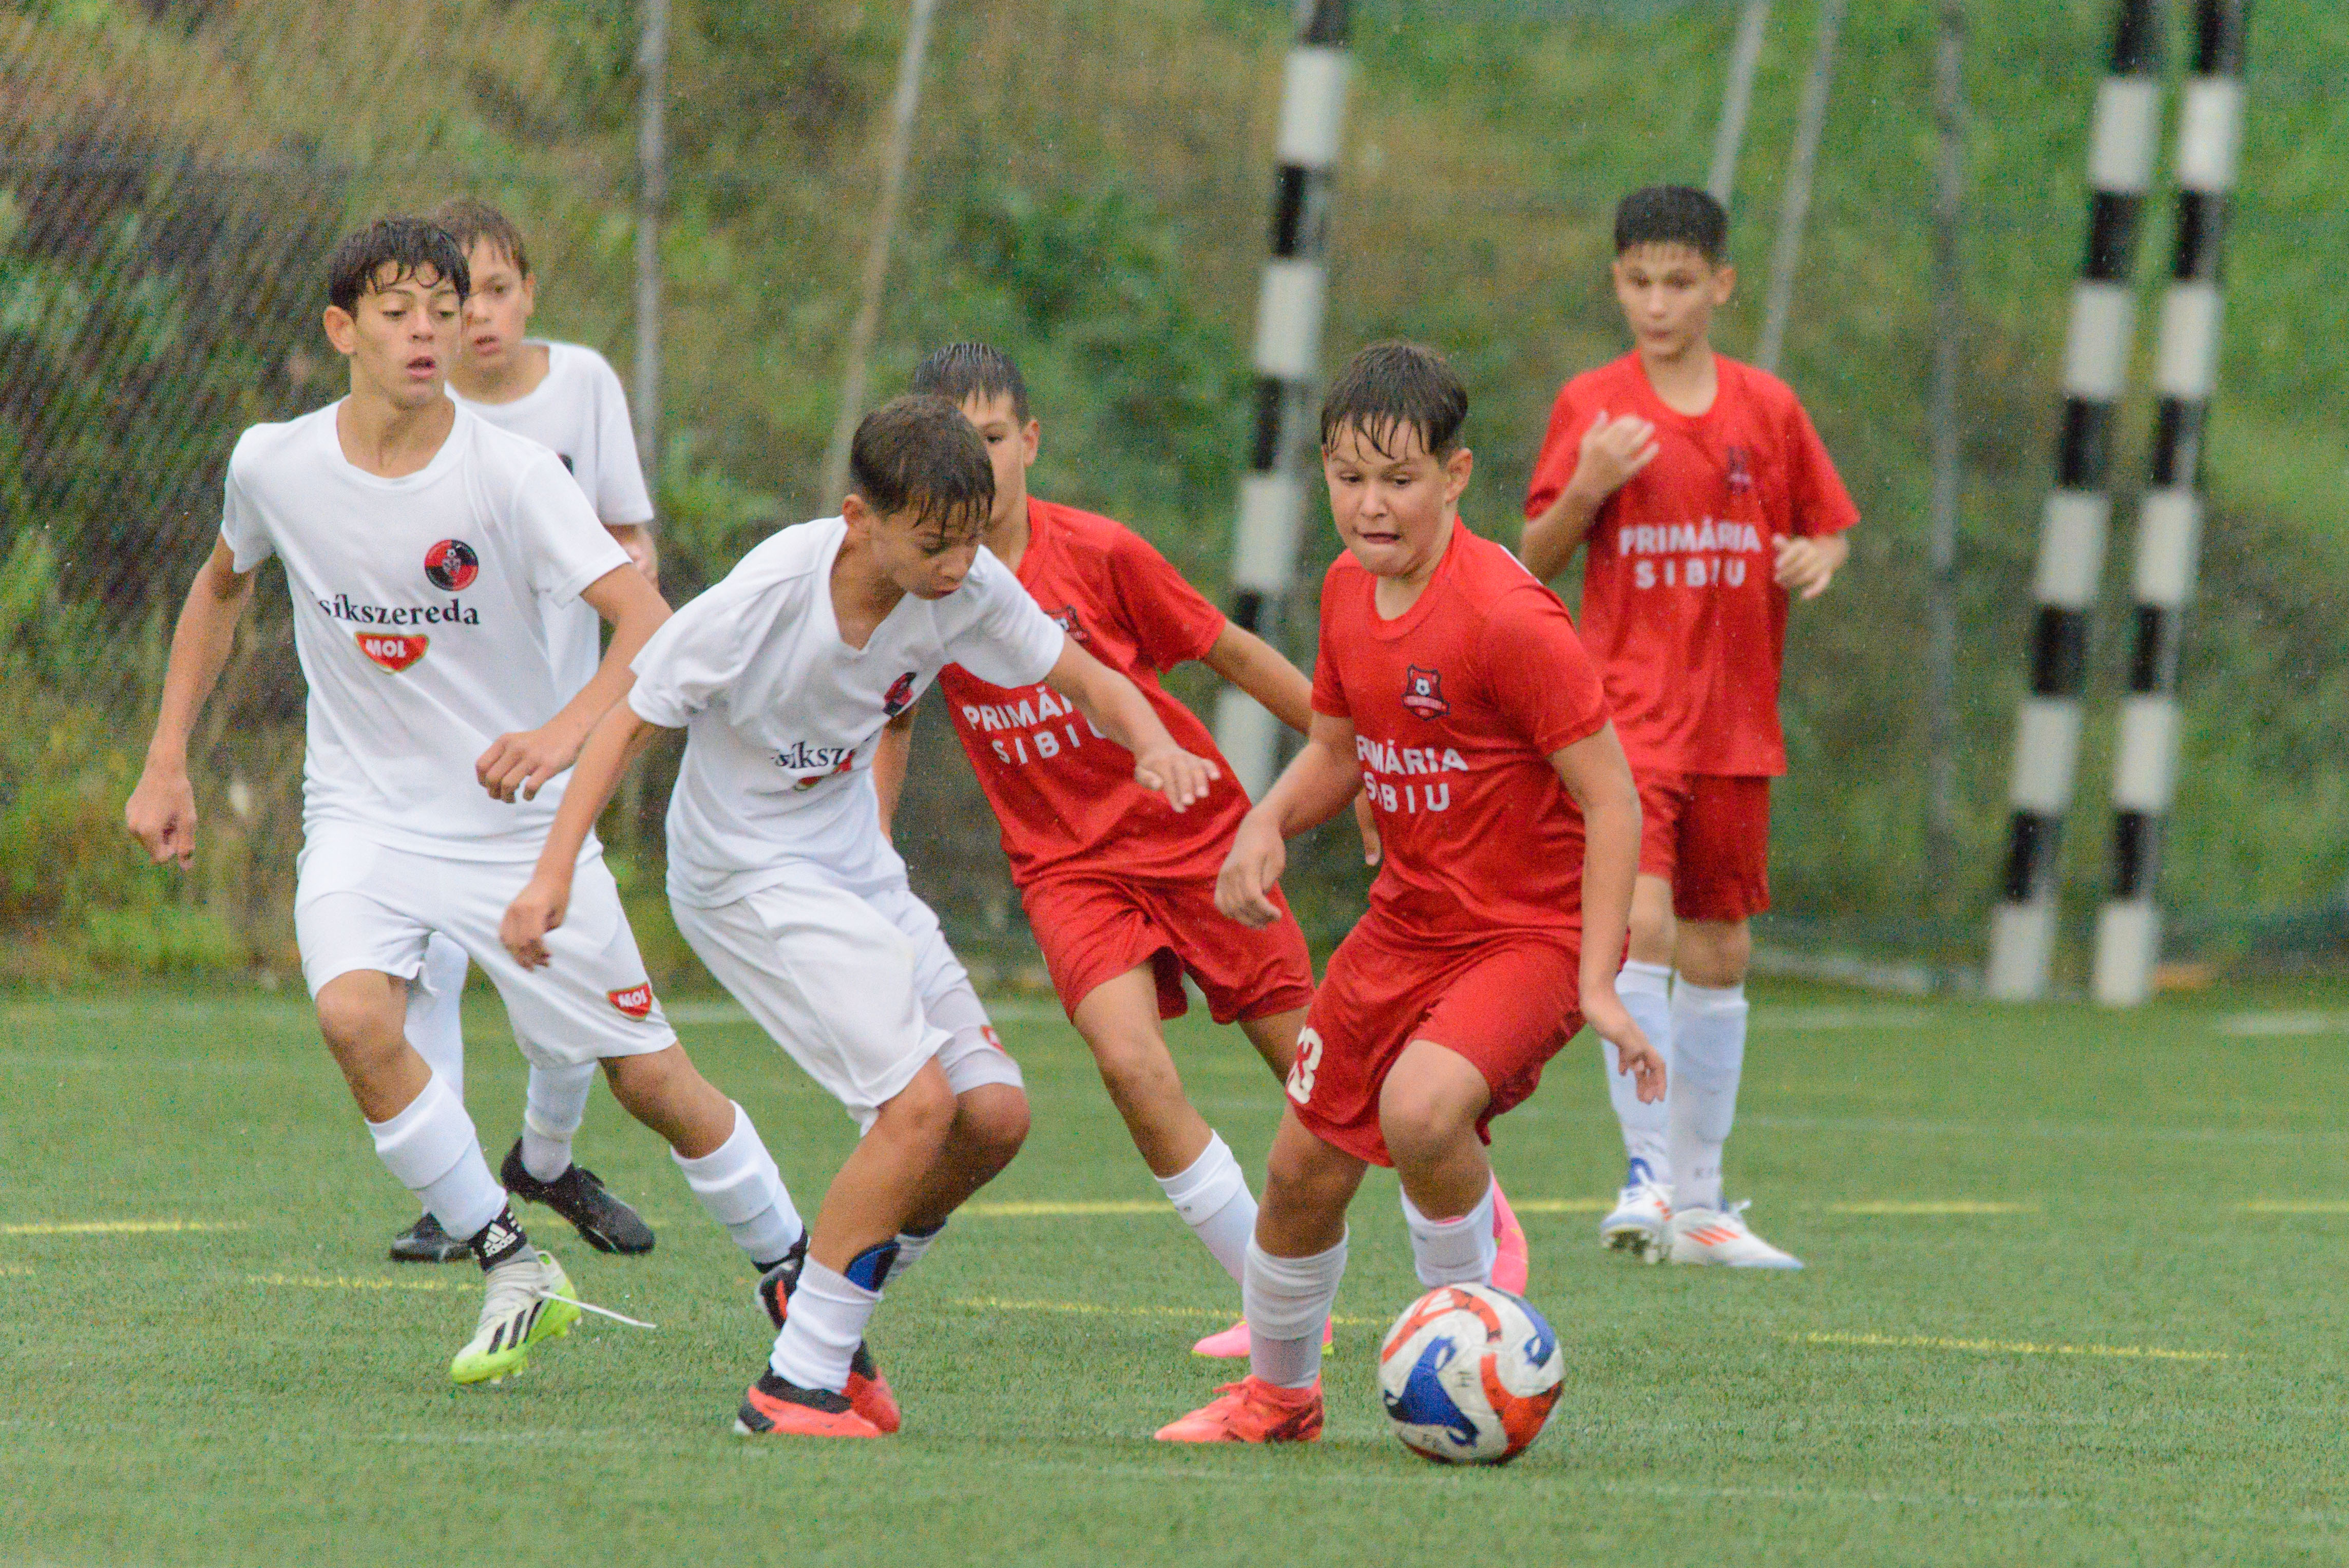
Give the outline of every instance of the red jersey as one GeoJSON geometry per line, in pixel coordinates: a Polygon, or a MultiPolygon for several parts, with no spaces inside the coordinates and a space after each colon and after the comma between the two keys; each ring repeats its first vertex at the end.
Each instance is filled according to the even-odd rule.
{"type": "Polygon", "coordinates": [[[1798,399],[1784,381],[1717,355],[1718,391],[1713,407],[1702,416],[1680,415],[1657,397],[1636,353],[1569,380],[1556,401],[1526,504],[1528,520],[1547,510],[1570,481],[1578,461],[1580,439],[1599,417],[1638,416],[1655,425],[1659,455],[1604,503],[1587,538],[1580,634],[1600,665],[1619,737],[1635,769],[1723,775],[1778,775],[1787,769],[1777,702],[1789,595],[1774,583],[1776,536],[1824,536],[1853,526],[1858,512],[1798,399]]]}
{"type": "Polygon", "coordinates": [[[1609,720],[1604,689],[1563,604],[1509,552],[1459,523],[1432,581],[1402,617],[1381,619],[1373,603],[1377,580],[1349,554],[1340,555],[1324,578],[1313,706],[1318,712],[1351,720],[1365,787],[1375,809],[1385,854],[1370,895],[1371,914],[1411,940],[1452,947],[1515,931],[1579,932],[1584,822],[1548,759],[1553,752],[1600,731],[1609,720]]]}
{"type": "Polygon", "coordinates": [[[1226,619],[1142,538],[1111,519],[1031,498],[1029,506],[1030,538],[1017,574],[1037,603],[1095,658],[1133,680],[1181,748],[1218,763],[1222,772],[1206,799],[1179,814],[1133,779],[1133,753],[1101,735],[1068,701],[1042,684],[1015,690],[994,686],[951,664],[938,676],[951,719],[997,818],[1014,881],[1023,887],[1048,872],[1079,862],[1110,866],[1122,874],[1162,880],[1215,877],[1249,801],[1199,719],[1162,688],[1157,673],[1206,655],[1220,635],[1226,619]]]}

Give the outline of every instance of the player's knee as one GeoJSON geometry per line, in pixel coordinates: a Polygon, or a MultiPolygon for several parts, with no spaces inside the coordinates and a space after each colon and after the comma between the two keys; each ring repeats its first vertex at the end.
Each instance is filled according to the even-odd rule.
{"type": "Polygon", "coordinates": [[[1097,1067],[1105,1087],[1121,1106],[1145,1106],[1181,1093],[1180,1083],[1164,1043],[1152,1037],[1113,1036],[1092,1042],[1097,1067]]]}
{"type": "Polygon", "coordinates": [[[955,1125],[956,1134],[971,1161],[993,1173],[1007,1166],[1023,1145],[1030,1127],[1030,1110],[1023,1091],[1007,1085],[986,1085],[967,1091],[958,1098],[955,1125]]]}
{"type": "Polygon", "coordinates": [[[389,988],[336,980],[321,989],[315,1002],[320,1032],[336,1058],[354,1063],[395,1053],[403,1042],[403,1014],[389,988]]]}
{"type": "Polygon", "coordinates": [[[884,1134],[904,1144],[936,1150],[943,1148],[952,1132],[958,1109],[955,1095],[934,1063],[924,1067],[904,1088],[882,1105],[869,1135],[884,1134]]]}
{"type": "Polygon", "coordinates": [[[1742,920],[1734,922],[1688,922],[1682,928],[1677,968],[1684,977],[1699,985],[1722,988],[1744,983],[1753,956],[1750,923],[1742,920]]]}
{"type": "Polygon", "coordinates": [[[681,1048],[674,1046],[665,1050],[643,1055],[607,1058],[603,1067],[614,1097],[629,1114],[641,1121],[665,1109],[688,1095],[702,1080],[681,1048]]]}
{"type": "Polygon", "coordinates": [[[1668,905],[1659,909],[1640,907],[1635,903],[1628,923],[1628,956],[1631,961],[1657,965],[1671,965],[1674,959],[1676,923],[1668,905]]]}
{"type": "Polygon", "coordinates": [[[1399,1081],[1392,1075],[1381,1098],[1380,1120],[1381,1134],[1398,1165],[1433,1159],[1456,1145],[1463,1137],[1473,1137],[1476,1116],[1482,1108],[1457,1085],[1437,1081],[1399,1081]]]}

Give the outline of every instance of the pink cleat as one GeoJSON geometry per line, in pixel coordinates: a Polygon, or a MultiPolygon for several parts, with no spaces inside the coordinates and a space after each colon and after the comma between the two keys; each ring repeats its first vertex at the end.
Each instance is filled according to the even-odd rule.
{"type": "Polygon", "coordinates": [[[1219,1387],[1216,1399],[1156,1431],[1156,1440],[1192,1443],[1227,1442],[1268,1443],[1317,1440],[1325,1422],[1319,1377],[1300,1390],[1278,1387],[1251,1376],[1241,1382],[1219,1387]]]}
{"type": "Polygon", "coordinates": [[[1493,1189],[1496,1253],[1491,1283],[1495,1288],[1522,1298],[1529,1279],[1530,1256],[1526,1235],[1495,1179],[1493,1189]]]}
{"type": "MultiPolygon", "coordinates": [[[[1244,1316],[1228,1328],[1205,1336],[1193,1346],[1193,1354],[1205,1357],[1225,1359],[1246,1359],[1250,1354],[1249,1327],[1244,1316]]],[[[1325,1322],[1323,1347],[1328,1350],[1333,1342],[1332,1326],[1325,1322]]]]}

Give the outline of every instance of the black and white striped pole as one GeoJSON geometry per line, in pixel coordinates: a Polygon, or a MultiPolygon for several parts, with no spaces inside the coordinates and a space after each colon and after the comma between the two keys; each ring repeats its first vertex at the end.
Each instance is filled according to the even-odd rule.
{"type": "Polygon", "coordinates": [[[2112,887],[2097,923],[2093,992],[2099,1003],[2135,1006],[2148,998],[2159,943],[2159,917],[2155,897],[2162,833],[2173,797],[2179,724],[2177,690],[2184,618],[2195,584],[2202,513],[2199,464],[2209,405],[2215,385],[2222,314],[2220,274],[2230,193],[2235,182],[2243,115],[2241,77],[2247,0],[2196,0],[2192,74],[2186,87],[2179,118],[2176,223],[2170,279],[2162,306],[2157,357],[2158,416],[2137,542],[2131,658],[2115,768],[2112,887]]]}
{"type": "MultiPolygon", "coordinates": [[[[1232,572],[1231,621],[1279,645],[1296,564],[1312,451],[1318,442],[1314,407],[1326,294],[1325,253],[1330,186],[1340,152],[1349,69],[1350,0],[1299,0],[1298,38],[1287,58],[1278,139],[1270,254],[1261,284],[1253,360],[1257,376],[1248,469],[1240,488],[1232,572]]],[[[1260,798],[1275,776],[1279,721],[1246,694],[1226,685],[1219,696],[1215,731],[1218,746],[1252,797],[1260,798]]]]}
{"type": "Polygon", "coordinates": [[[2158,150],[2161,87],[2158,71],[2163,9],[2157,0],[2116,0],[2108,70],[2097,95],[2088,167],[2092,194],[2089,238],[2068,328],[2056,480],[2044,509],[2034,588],[2038,607],[2029,654],[2029,686],[2019,712],[2010,792],[2012,813],[2001,903],[1993,916],[1985,989],[1996,998],[2023,1001],[2042,996],[2047,988],[2057,913],[2060,832],[2075,779],[2089,613],[2095,600],[2110,515],[2109,461],[2114,407],[2122,392],[2135,338],[2134,274],[2140,216],[2158,150]]]}

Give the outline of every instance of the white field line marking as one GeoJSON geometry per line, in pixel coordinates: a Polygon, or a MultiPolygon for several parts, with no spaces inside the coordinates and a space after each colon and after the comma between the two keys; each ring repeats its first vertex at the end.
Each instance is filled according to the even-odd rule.
{"type": "Polygon", "coordinates": [[[2238,1205],[2245,1212],[2274,1214],[2349,1214],[2349,1201],[2314,1200],[2254,1200],[2238,1205]]]}
{"type": "MultiPolygon", "coordinates": [[[[949,1298],[947,1305],[982,1312],[1029,1312],[1081,1315],[1102,1315],[1144,1317],[1171,1317],[1226,1321],[1234,1316],[1231,1308],[1155,1306],[1120,1306],[1096,1303],[1007,1299],[992,1297],[949,1298]]],[[[1330,1321],[1337,1325],[1350,1326],[1384,1326],[1381,1320],[1334,1315],[1330,1321]]]]}
{"type": "Polygon", "coordinates": [[[147,1221],[105,1221],[65,1222],[0,1223],[0,1235],[57,1235],[212,1233],[242,1230],[249,1227],[243,1222],[211,1222],[171,1220],[147,1221]]]}
{"type": "Polygon", "coordinates": [[[437,1279],[383,1279],[345,1276],[299,1276],[274,1274],[245,1275],[245,1283],[264,1285],[326,1289],[379,1290],[433,1292],[462,1289],[473,1280],[461,1283],[437,1279]]]}
{"type": "Polygon", "coordinates": [[[176,1069],[198,1072],[227,1074],[285,1072],[307,1069],[307,1061],[286,1058],[233,1058],[160,1057],[148,1054],[126,1051],[109,1054],[12,1053],[0,1057],[0,1068],[23,1070],[80,1071],[176,1069]]]}
{"type": "Polygon", "coordinates": [[[2222,1016],[2212,1026],[2215,1032],[2223,1036],[2250,1038],[2309,1037],[2349,1032],[2349,1014],[2304,1011],[2297,1012],[2250,1012],[2222,1016]]]}
{"type": "Polygon", "coordinates": [[[2202,1350],[2182,1350],[2152,1346],[2086,1345],[1987,1340],[1921,1336],[1890,1336],[1852,1333],[1810,1332],[1789,1336],[1795,1343],[1839,1346],[1933,1349],[1999,1355],[2071,1356],[2202,1362],[2230,1359],[2230,1353],[2202,1350]]]}
{"type": "Polygon", "coordinates": [[[1779,1008],[1766,1007],[1753,1009],[1749,1018],[1750,1029],[1791,1032],[1820,1032],[1866,1029],[1903,1030],[1928,1027],[1940,1020],[1930,1008],[1909,1006],[1842,1007],[1816,1006],[1779,1008]]]}
{"type": "Polygon", "coordinates": [[[2163,1143],[2194,1143],[2283,1146],[2349,1143],[2349,1131],[2294,1131],[2251,1129],[2155,1127],[2019,1121],[1999,1125],[1857,1117],[1775,1115],[1768,1113],[1740,1114],[1739,1126],[1781,1131],[1870,1136],[2076,1140],[2096,1139],[2137,1140],[2163,1143]]]}
{"type": "Polygon", "coordinates": [[[1942,1201],[1878,1201],[1821,1204],[1816,1206],[1818,1212],[1854,1216],[1917,1216],[1998,1215],[2036,1212],[2040,1206],[2034,1202],[1994,1202],[1961,1200],[1942,1201]]]}

